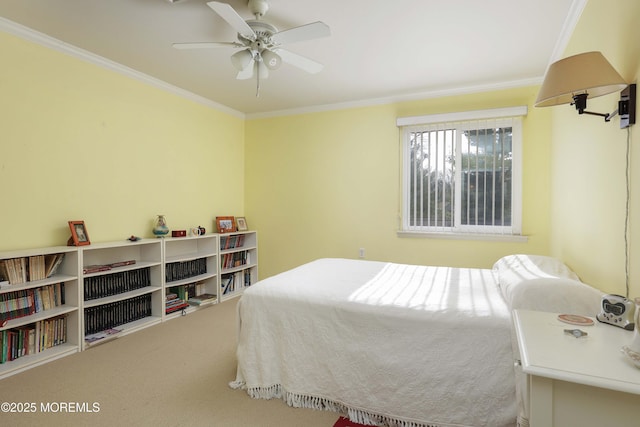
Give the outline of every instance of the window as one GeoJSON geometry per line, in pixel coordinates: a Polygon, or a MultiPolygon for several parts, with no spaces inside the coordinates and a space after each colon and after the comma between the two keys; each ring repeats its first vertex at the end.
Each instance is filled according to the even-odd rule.
{"type": "Polygon", "coordinates": [[[504,109],[397,119],[402,130],[403,152],[403,222],[402,231],[418,233],[478,234],[487,235],[520,235],[521,228],[521,116],[526,114],[526,107],[504,109]]]}

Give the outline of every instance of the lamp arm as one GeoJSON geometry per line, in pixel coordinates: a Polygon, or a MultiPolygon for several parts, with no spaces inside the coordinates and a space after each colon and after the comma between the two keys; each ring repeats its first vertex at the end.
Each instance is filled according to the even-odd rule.
{"type": "Polygon", "coordinates": [[[585,114],[597,116],[604,117],[605,122],[608,122],[614,117],[618,114],[618,110],[615,111],[609,114],[593,112],[584,110],[580,111],[579,110],[579,114],[585,114]]]}

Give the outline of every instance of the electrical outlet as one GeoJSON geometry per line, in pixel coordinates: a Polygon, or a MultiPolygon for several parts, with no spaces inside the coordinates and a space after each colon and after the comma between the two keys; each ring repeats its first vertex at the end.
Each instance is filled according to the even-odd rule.
{"type": "Polygon", "coordinates": [[[365,250],[364,248],[360,248],[359,251],[359,258],[364,258],[365,256],[365,250]]]}

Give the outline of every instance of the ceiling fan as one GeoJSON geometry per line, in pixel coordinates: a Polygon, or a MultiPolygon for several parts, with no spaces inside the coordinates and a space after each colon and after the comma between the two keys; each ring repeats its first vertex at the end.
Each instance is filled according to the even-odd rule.
{"type": "Polygon", "coordinates": [[[240,50],[231,56],[231,62],[238,71],[236,79],[249,79],[255,76],[257,84],[256,96],[259,96],[260,80],[268,77],[269,70],[275,70],[284,62],[310,73],[316,73],[322,70],[323,65],[315,61],[282,48],[284,44],[310,40],[330,36],[330,28],[324,23],[319,21],[281,31],[271,24],[261,20],[269,8],[268,0],[248,0],[248,6],[255,19],[245,21],[229,4],[215,1],[206,3],[212,9],[238,33],[237,37],[238,41],[230,42],[214,42],[174,43],[173,47],[180,49],[201,49],[225,47],[239,48],[240,50]]]}

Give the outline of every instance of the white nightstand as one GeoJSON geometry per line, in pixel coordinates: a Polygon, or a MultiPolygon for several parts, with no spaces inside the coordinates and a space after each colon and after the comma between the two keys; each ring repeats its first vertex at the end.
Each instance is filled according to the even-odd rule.
{"type": "Polygon", "coordinates": [[[562,322],[557,319],[558,314],[524,310],[514,310],[514,319],[523,370],[529,377],[530,427],[569,427],[608,426],[631,427],[640,426],[640,369],[635,368],[620,351],[622,346],[630,344],[634,333],[595,321],[593,326],[578,326],[562,322]],[[564,332],[565,329],[580,329],[588,333],[586,337],[577,338],[564,332]]]}

